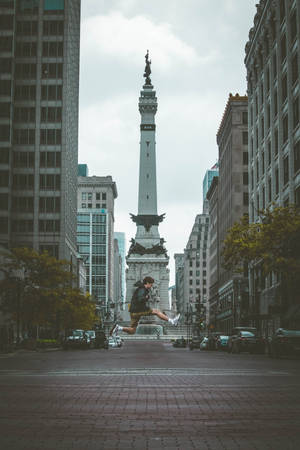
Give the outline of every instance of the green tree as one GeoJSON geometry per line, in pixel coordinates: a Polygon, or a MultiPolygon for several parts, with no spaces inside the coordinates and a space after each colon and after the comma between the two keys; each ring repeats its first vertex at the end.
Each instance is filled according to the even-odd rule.
{"type": "Polygon", "coordinates": [[[55,327],[57,332],[65,324],[61,318],[62,310],[67,310],[68,308],[63,309],[63,305],[72,305],[72,315],[69,317],[75,317],[75,311],[80,317],[80,310],[86,321],[94,306],[92,303],[88,306],[88,299],[77,290],[72,288],[71,284],[74,276],[70,270],[70,266],[69,262],[49,256],[47,252],[40,254],[33,249],[25,248],[16,248],[9,252],[2,253],[1,258],[0,270],[4,276],[0,279],[1,298],[0,307],[2,311],[10,314],[12,318],[16,321],[18,330],[21,322],[36,326],[55,327]]]}
{"type": "Polygon", "coordinates": [[[225,239],[222,253],[223,259],[223,264],[226,269],[237,271],[241,271],[244,264],[250,264],[253,266],[259,266],[264,276],[271,272],[275,272],[281,275],[281,285],[284,290],[295,298],[299,298],[300,276],[300,209],[293,205],[285,207],[277,207],[260,212],[260,223],[249,223],[246,215],[229,230],[225,239]]]}

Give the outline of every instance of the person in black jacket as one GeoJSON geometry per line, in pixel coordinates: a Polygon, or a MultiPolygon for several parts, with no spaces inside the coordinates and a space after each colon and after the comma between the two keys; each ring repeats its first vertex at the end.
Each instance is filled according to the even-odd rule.
{"type": "Polygon", "coordinates": [[[113,327],[110,332],[110,335],[116,335],[120,330],[129,334],[135,334],[139,321],[142,316],[155,315],[161,319],[168,322],[176,327],[180,317],[180,313],[174,318],[172,319],[158,309],[151,309],[148,303],[150,296],[150,290],[154,282],[153,278],[149,276],[144,278],[142,284],[139,280],[135,285],[137,287],[133,294],[132,299],[129,310],[131,319],[130,327],[123,327],[115,323],[113,327]]]}

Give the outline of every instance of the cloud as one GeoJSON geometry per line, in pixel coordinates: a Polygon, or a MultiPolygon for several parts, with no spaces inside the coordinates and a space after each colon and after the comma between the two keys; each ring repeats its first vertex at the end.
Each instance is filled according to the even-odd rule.
{"type": "Polygon", "coordinates": [[[138,15],[128,18],[119,12],[112,12],[106,15],[99,15],[85,19],[82,26],[82,53],[91,52],[111,58],[115,58],[124,62],[133,61],[131,63],[140,62],[141,56],[148,48],[151,54],[155,54],[155,62],[159,70],[165,71],[170,69],[175,64],[184,64],[190,66],[194,66],[200,63],[207,63],[210,59],[215,58],[215,51],[207,54],[200,58],[194,48],[175,35],[171,25],[167,23],[156,23],[148,17],[138,15]]]}

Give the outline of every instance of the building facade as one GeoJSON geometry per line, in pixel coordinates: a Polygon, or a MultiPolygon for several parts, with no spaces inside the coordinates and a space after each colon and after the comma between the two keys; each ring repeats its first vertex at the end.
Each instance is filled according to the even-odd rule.
{"type": "Polygon", "coordinates": [[[247,296],[248,282],[247,274],[241,275],[235,275],[230,271],[224,269],[222,265],[222,258],[221,254],[223,242],[226,237],[227,232],[243,215],[248,213],[248,100],[246,96],[230,95],[223,116],[217,135],[217,141],[219,152],[218,210],[218,245],[219,254],[218,273],[218,301],[216,319],[216,325],[219,330],[229,333],[232,327],[242,323],[246,318],[244,316],[248,301],[243,298],[247,296]]]}
{"type": "Polygon", "coordinates": [[[184,259],[184,253],[176,253],[175,255],[174,253],[175,267],[175,287],[176,305],[176,311],[182,315],[184,314],[184,259]]]}
{"type": "Polygon", "coordinates": [[[209,241],[209,214],[200,214],[197,215],[184,252],[184,310],[189,317],[191,311],[195,313],[201,312],[201,318],[199,313],[198,323],[196,327],[200,328],[200,323],[206,322],[207,306],[209,279],[208,267],[209,253],[208,243],[209,241]]]}
{"type": "Polygon", "coordinates": [[[0,2],[0,183],[0,244],[6,247],[21,246],[33,247],[37,251],[47,250],[51,255],[71,261],[75,273],[76,257],[77,166],[78,154],[78,100],[79,78],[80,0],[27,0],[12,1],[0,2]]]}
{"type": "MultiPolygon", "coordinates": [[[[299,119],[300,101],[299,76],[300,58],[300,5],[298,0],[282,1],[261,0],[257,6],[257,12],[254,18],[254,24],[249,33],[249,40],[246,45],[245,63],[247,71],[249,115],[249,216],[252,223],[260,220],[259,211],[273,205],[284,206],[291,204],[300,205],[300,123],[299,119]]],[[[254,323],[267,335],[280,325],[283,304],[279,292],[279,277],[273,273],[264,278],[257,267],[250,270],[250,297],[251,317],[254,323]]]]}
{"type": "Polygon", "coordinates": [[[77,200],[78,204],[77,219],[77,244],[79,253],[85,261],[86,269],[86,290],[95,298],[101,313],[107,316],[106,318],[113,318],[113,312],[115,303],[120,299],[115,299],[114,289],[114,202],[117,197],[117,190],[116,185],[111,176],[101,177],[93,176],[91,177],[78,177],[78,187],[77,200]]]}
{"type": "Polygon", "coordinates": [[[121,310],[124,311],[126,310],[125,300],[126,296],[126,283],[125,278],[126,256],[126,237],[124,232],[114,232],[114,236],[116,240],[117,239],[118,243],[119,253],[121,257],[121,292],[120,297],[121,295],[121,310]]]}

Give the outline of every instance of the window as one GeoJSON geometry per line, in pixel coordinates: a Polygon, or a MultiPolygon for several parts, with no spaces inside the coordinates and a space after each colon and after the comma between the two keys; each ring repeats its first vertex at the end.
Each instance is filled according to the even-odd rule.
{"type": "Polygon", "coordinates": [[[272,182],[270,176],[268,179],[268,202],[270,203],[272,200],[272,182]]]}
{"type": "Polygon", "coordinates": [[[248,133],[247,131],[243,131],[242,135],[242,139],[243,145],[248,145],[248,133]]]}
{"type": "Polygon", "coordinates": [[[23,233],[26,232],[33,232],[33,220],[13,220],[12,223],[12,228],[13,232],[23,233]]]}
{"type": "Polygon", "coordinates": [[[0,210],[8,210],[8,194],[4,193],[0,193],[0,210]]]}
{"type": "Polygon", "coordinates": [[[90,208],[92,208],[92,203],[88,203],[88,208],[92,209],[90,208]]]}
{"type": "Polygon", "coordinates": [[[86,203],[82,203],[81,206],[81,208],[86,208],[86,203]]]}
{"type": "Polygon", "coordinates": [[[275,169],[275,194],[277,195],[279,192],[279,171],[278,167],[276,168],[275,169]]]}
{"type": "Polygon", "coordinates": [[[15,107],[14,110],[14,118],[15,122],[35,122],[35,108],[33,107],[15,107]]]}
{"type": "Polygon", "coordinates": [[[291,41],[292,43],[296,40],[297,36],[297,25],[296,10],[294,10],[293,14],[292,14],[290,23],[291,41]]]}
{"type": "Polygon", "coordinates": [[[42,107],[41,110],[41,122],[61,122],[62,116],[62,108],[60,107],[42,107]]]}
{"type": "Polygon", "coordinates": [[[296,128],[299,124],[299,97],[296,97],[293,101],[293,127],[296,128]]]}
{"type": "Polygon", "coordinates": [[[274,115],[276,116],[278,112],[278,104],[277,89],[274,89],[273,104],[274,102],[274,115]]]}
{"type": "Polygon", "coordinates": [[[245,125],[249,124],[248,123],[248,112],[244,111],[243,113],[242,111],[242,123],[245,125]]]}
{"type": "Polygon", "coordinates": [[[282,103],[284,103],[287,97],[287,77],[285,74],[282,79],[282,84],[281,82],[282,90],[282,103]]]}
{"type": "Polygon", "coordinates": [[[33,129],[14,129],[13,138],[13,143],[15,144],[30,145],[34,145],[35,143],[35,130],[33,129]]]}
{"type": "Polygon", "coordinates": [[[243,185],[248,185],[249,180],[248,179],[248,172],[243,172],[243,185]]]}
{"type": "Polygon", "coordinates": [[[37,21],[17,21],[16,27],[16,31],[17,35],[23,36],[27,36],[36,35],[38,30],[38,26],[37,21]]]}
{"type": "Polygon", "coordinates": [[[295,173],[300,170],[300,139],[299,141],[295,143],[294,148],[294,171],[295,173]]]}
{"type": "Polygon", "coordinates": [[[285,143],[287,141],[288,137],[288,115],[285,115],[283,118],[282,124],[283,128],[283,143],[285,143]]]}
{"type": "Polygon", "coordinates": [[[12,66],[12,62],[11,58],[0,58],[0,61],[1,73],[10,74],[11,72],[12,66]]]}
{"type": "Polygon", "coordinates": [[[40,132],[40,144],[45,145],[60,145],[61,143],[61,129],[41,129],[40,132]]]}
{"type": "Polygon", "coordinates": [[[249,204],[249,196],[248,192],[244,192],[243,195],[243,204],[244,206],[248,206],[249,204]]]}
{"type": "Polygon", "coordinates": [[[281,39],[280,45],[281,51],[281,62],[283,63],[286,58],[286,52],[287,54],[286,45],[286,35],[284,34],[281,39]]]}
{"type": "Polygon", "coordinates": [[[42,96],[42,100],[61,100],[62,98],[62,86],[60,85],[42,85],[41,96],[42,96]]]}
{"type": "Polygon", "coordinates": [[[96,200],[100,200],[100,194],[98,191],[96,194],[96,200]]]}
{"type": "MultiPolygon", "coordinates": [[[[1,80],[0,87],[0,95],[3,96],[10,96],[11,94],[11,81],[9,80],[1,80]]],[[[1,38],[0,40],[1,42],[1,38]]]]}
{"type": "Polygon", "coordinates": [[[17,196],[12,198],[12,206],[13,210],[21,212],[33,212],[34,210],[34,206],[33,197],[23,197],[25,196],[19,197],[17,196]]]}
{"type": "Polygon", "coordinates": [[[45,190],[60,190],[60,175],[58,174],[40,174],[40,189],[45,190]]]}
{"type": "Polygon", "coordinates": [[[289,159],[288,154],[283,160],[283,171],[284,185],[288,183],[289,179],[289,159]]]}
{"type": "Polygon", "coordinates": [[[22,42],[22,41],[16,43],[16,56],[19,57],[33,57],[37,55],[37,46],[36,42],[31,41],[29,42],[22,42]]]}
{"type": "Polygon", "coordinates": [[[53,41],[47,42],[49,41],[44,41],[43,44],[43,56],[46,57],[62,57],[63,55],[63,43],[62,41],[56,42],[58,41],[51,42],[53,41]]]}
{"type": "Polygon", "coordinates": [[[60,221],[58,220],[39,220],[39,232],[46,233],[50,233],[59,232],[60,230],[60,221]]]}
{"type": "Polygon", "coordinates": [[[40,152],[40,167],[47,167],[52,168],[61,167],[61,153],[59,152],[40,152]]]}
{"type": "Polygon", "coordinates": [[[55,35],[63,35],[64,31],[64,24],[62,20],[58,21],[52,20],[47,20],[43,22],[43,34],[47,36],[48,35],[54,36],[55,35]]]}
{"type": "Polygon", "coordinates": [[[102,193],[102,200],[106,200],[106,193],[102,193]]]}
{"type": "Polygon", "coordinates": [[[40,213],[59,213],[60,211],[60,197],[56,197],[50,196],[52,197],[40,197],[39,200],[39,209],[40,213]]]}
{"type": "Polygon", "coordinates": [[[36,79],[36,64],[32,63],[17,63],[15,66],[15,78],[18,79],[36,79]]]}
{"type": "MultiPolygon", "coordinates": [[[[6,30],[11,30],[13,29],[14,19],[13,21],[14,17],[13,15],[6,15],[2,14],[4,15],[0,15],[0,29],[1,31],[6,30]]],[[[2,37],[1,38],[2,40],[2,37]]]]}
{"type": "Polygon", "coordinates": [[[243,152],[243,165],[248,165],[248,152],[243,152]]]}
{"type": "Polygon", "coordinates": [[[63,64],[61,63],[43,63],[42,66],[42,78],[51,79],[62,78],[63,70],[63,64]]]}
{"type": "Polygon", "coordinates": [[[17,174],[13,175],[13,189],[22,189],[26,190],[27,189],[31,190],[34,189],[34,175],[32,174],[17,174]]]}
{"type": "MultiPolygon", "coordinates": [[[[20,101],[27,100],[35,100],[36,96],[36,87],[33,85],[16,85],[15,92],[15,100],[22,100],[20,101]]],[[[4,82],[2,81],[1,81],[0,85],[4,82]]]]}
{"type": "Polygon", "coordinates": [[[92,200],[92,192],[89,192],[88,195],[88,200],[92,200]]]}
{"type": "Polygon", "coordinates": [[[81,197],[84,202],[87,198],[87,193],[86,192],[82,192],[82,193],[81,197]]]}
{"type": "Polygon", "coordinates": [[[9,183],[9,172],[4,170],[0,170],[0,187],[8,187],[9,183]]]}
{"type": "Polygon", "coordinates": [[[10,126],[8,125],[1,125],[0,123],[0,141],[10,141],[10,126]]]}
{"type": "Polygon", "coordinates": [[[278,149],[279,145],[278,135],[278,131],[277,127],[274,131],[274,152],[275,156],[278,154],[279,148],[278,149]]]}
{"type": "Polygon", "coordinates": [[[298,79],[298,62],[297,53],[294,55],[293,55],[291,63],[292,80],[292,84],[294,84],[298,79]]]}
{"type": "Polygon", "coordinates": [[[10,159],[9,157],[9,153],[10,149],[1,147],[0,150],[0,164],[9,164],[10,159]]]}
{"type": "Polygon", "coordinates": [[[13,154],[13,164],[15,168],[33,168],[35,164],[34,157],[34,152],[26,152],[14,151],[13,154]]]}

